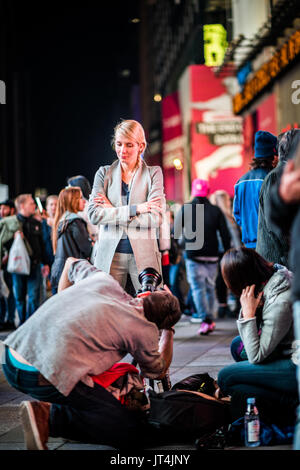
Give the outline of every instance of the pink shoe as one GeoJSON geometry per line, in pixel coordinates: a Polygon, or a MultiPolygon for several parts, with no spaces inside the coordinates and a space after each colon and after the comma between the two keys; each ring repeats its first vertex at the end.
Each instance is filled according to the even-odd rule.
{"type": "Polygon", "coordinates": [[[200,327],[197,333],[197,334],[202,335],[206,335],[214,331],[214,330],[216,326],[214,322],[210,323],[212,324],[205,323],[207,322],[202,322],[200,327]]]}

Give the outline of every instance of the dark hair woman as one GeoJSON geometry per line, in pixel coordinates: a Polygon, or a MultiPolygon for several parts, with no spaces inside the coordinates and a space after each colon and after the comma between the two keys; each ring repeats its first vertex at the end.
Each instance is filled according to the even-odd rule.
{"type": "Polygon", "coordinates": [[[84,206],[84,201],[80,187],[73,187],[69,186],[60,191],[59,197],[52,230],[53,250],[55,257],[51,269],[51,283],[53,291],[57,291],[59,280],[64,267],[65,262],[68,257],[72,257],[88,259],[91,255],[92,245],[87,228],[87,224],[85,220],[77,214],[82,211],[84,206]]]}
{"type": "Polygon", "coordinates": [[[290,301],[290,291],[292,275],[284,266],[268,262],[252,249],[242,247],[238,249],[231,249],[226,252],[221,262],[221,271],[226,284],[236,295],[240,296],[241,309],[237,323],[238,330],[245,350],[245,361],[241,357],[239,362],[223,368],[218,374],[218,383],[223,394],[231,395],[233,413],[235,419],[243,415],[246,401],[246,397],[257,397],[263,410],[269,409],[271,405],[281,403],[280,414],[283,419],[293,416],[297,405],[297,392],[296,367],[291,358],[293,353],[292,344],[294,340],[292,308],[290,301]],[[282,396],[285,397],[287,408],[283,406],[282,396]]]}

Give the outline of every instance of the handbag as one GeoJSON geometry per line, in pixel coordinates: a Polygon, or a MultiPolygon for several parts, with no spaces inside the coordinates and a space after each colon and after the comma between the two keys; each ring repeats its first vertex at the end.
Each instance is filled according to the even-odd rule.
{"type": "Polygon", "coordinates": [[[20,233],[17,232],[13,243],[9,252],[8,262],[7,267],[7,271],[11,273],[17,274],[30,275],[30,258],[24,242],[20,233]]]}

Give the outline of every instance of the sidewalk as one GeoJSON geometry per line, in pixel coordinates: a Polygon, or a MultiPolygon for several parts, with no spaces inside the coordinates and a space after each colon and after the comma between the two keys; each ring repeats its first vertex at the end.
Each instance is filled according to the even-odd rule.
{"type": "MultiPolygon", "coordinates": [[[[216,378],[219,370],[224,366],[233,362],[231,357],[229,348],[232,338],[237,334],[236,323],[233,319],[216,320],[216,329],[214,333],[207,336],[196,336],[198,325],[182,320],[176,325],[176,333],[174,339],[174,352],[172,364],[170,371],[170,377],[173,384],[189,375],[208,372],[212,377],[216,378]]],[[[0,450],[25,450],[23,436],[18,413],[19,403],[25,399],[31,399],[9,386],[1,370],[0,372],[0,450]]],[[[114,450],[106,446],[84,444],[76,442],[49,438],[49,450],[114,450]]],[[[175,443],[172,445],[155,447],[155,451],[187,451],[196,450],[193,445],[182,445],[175,443]]],[[[256,448],[256,450],[292,450],[292,444],[283,446],[263,447],[256,448]]],[[[8,332],[0,332],[0,341],[7,337],[8,332]]],[[[255,450],[244,447],[227,449],[230,450],[255,450]]]]}

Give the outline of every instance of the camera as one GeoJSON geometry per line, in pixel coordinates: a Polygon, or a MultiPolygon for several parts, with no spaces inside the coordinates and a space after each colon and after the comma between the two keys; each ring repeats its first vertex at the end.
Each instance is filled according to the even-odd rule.
{"type": "Polygon", "coordinates": [[[161,283],[162,279],[161,275],[153,268],[150,267],[146,268],[139,274],[138,279],[141,285],[141,289],[138,290],[136,295],[141,298],[143,295],[147,295],[157,290],[158,285],[161,283]]]}

